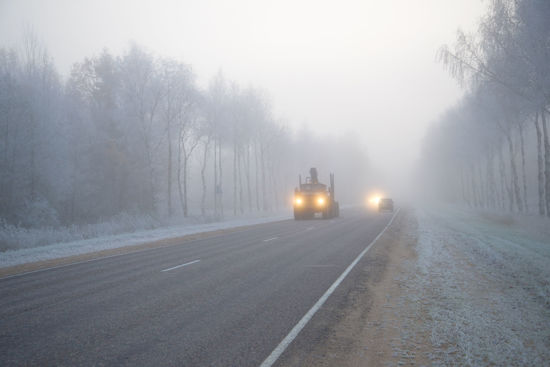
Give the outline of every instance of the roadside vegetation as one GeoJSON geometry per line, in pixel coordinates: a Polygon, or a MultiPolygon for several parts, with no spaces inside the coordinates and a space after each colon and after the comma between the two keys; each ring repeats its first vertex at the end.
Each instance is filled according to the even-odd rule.
{"type": "Polygon", "coordinates": [[[27,233],[30,229],[45,228],[48,233],[62,227],[68,233],[93,233],[96,223],[101,234],[108,234],[110,227],[116,234],[125,228],[134,230],[184,222],[221,220],[224,216],[239,216],[272,212],[288,206],[298,174],[316,165],[324,175],[335,172],[339,182],[353,182],[342,193],[341,201],[362,195],[366,174],[335,163],[345,161],[366,167],[366,155],[356,138],[351,135],[320,137],[306,127],[297,132],[291,131],[280,117],[275,116],[266,91],[252,86],[242,87],[218,72],[205,87],[199,86],[191,65],[155,54],[137,45],[130,45],[123,55],[114,55],[106,50],[74,64],[68,78],[60,77],[46,49],[31,31],[27,31],[19,48],[0,50],[0,229],[12,244],[19,230],[27,233]]]}
{"type": "Polygon", "coordinates": [[[477,33],[467,35],[459,30],[455,47],[443,46],[437,55],[448,70],[467,90],[465,97],[433,124],[424,141],[422,175],[431,192],[451,202],[465,204],[471,207],[518,213],[532,213],[550,217],[550,133],[548,123],[550,116],[550,20],[550,2],[538,0],[491,0],[487,14],[482,18],[477,33]]]}

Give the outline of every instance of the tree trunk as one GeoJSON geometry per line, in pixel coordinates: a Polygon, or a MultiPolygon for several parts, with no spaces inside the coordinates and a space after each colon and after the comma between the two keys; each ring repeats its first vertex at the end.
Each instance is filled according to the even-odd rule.
{"type": "Polygon", "coordinates": [[[168,123],[167,127],[168,149],[168,174],[167,181],[168,179],[167,186],[167,195],[168,217],[172,217],[173,213],[172,208],[172,200],[171,196],[172,190],[172,143],[171,136],[170,123],[168,123]]]}
{"type": "Polygon", "coordinates": [[[187,186],[188,176],[187,172],[188,170],[188,161],[189,157],[185,151],[185,148],[184,150],[183,171],[183,205],[184,203],[183,209],[183,213],[184,217],[188,217],[188,184],[187,186]]]}
{"type": "Polygon", "coordinates": [[[273,209],[277,210],[279,207],[278,183],[278,182],[275,167],[275,166],[274,162],[271,166],[271,171],[270,169],[271,175],[271,179],[273,190],[274,198],[273,196],[274,202],[274,207],[273,209]]]}
{"type": "Polygon", "coordinates": [[[502,148],[499,148],[499,168],[501,179],[502,202],[502,209],[506,211],[506,201],[503,199],[506,192],[508,195],[508,210],[513,212],[513,193],[510,186],[508,185],[506,175],[505,165],[502,150],[502,148]]]}
{"type": "Polygon", "coordinates": [[[214,192],[214,213],[216,217],[218,214],[218,178],[217,157],[217,149],[218,143],[217,145],[217,140],[215,137],[214,142],[214,172],[214,188],[213,186],[214,192]]]}
{"type": "Polygon", "coordinates": [[[233,148],[233,213],[235,217],[237,214],[237,172],[237,145],[236,141],[234,141],[233,148]]]}
{"type": "Polygon", "coordinates": [[[182,209],[182,213],[185,213],[185,200],[182,189],[181,174],[181,161],[182,147],[181,136],[178,140],[178,156],[177,175],[178,191],[180,203],[182,209]]]}
{"type": "Polygon", "coordinates": [[[151,151],[148,151],[149,171],[149,207],[150,213],[156,213],[156,209],[155,188],[155,175],[153,162],[152,153],[151,151]]]}
{"type": "Polygon", "coordinates": [[[250,143],[248,143],[246,147],[246,168],[245,166],[246,173],[247,191],[248,205],[248,209],[250,213],[252,210],[252,199],[251,190],[250,169],[250,143]]]}
{"type": "Polygon", "coordinates": [[[524,144],[523,123],[519,124],[520,140],[520,148],[522,164],[522,175],[523,197],[523,203],[525,210],[526,213],[530,212],[529,211],[527,195],[526,171],[525,153],[524,144]]]}
{"type": "Polygon", "coordinates": [[[255,141],[254,144],[254,150],[255,170],[255,189],[256,207],[257,211],[260,211],[259,189],[259,177],[258,156],[258,152],[257,141],[255,141]]]}
{"type": "Polygon", "coordinates": [[[546,213],[547,217],[550,217],[550,144],[548,135],[548,131],[545,113],[544,109],[541,113],[543,131],[545,164],[545,195],[546,213]]]}
{"type": "Polygon", "coordinates": [[[267,206],[266,179],[265,165],[264,152],[264,147],[262,143],[260,143],[260,151],[261,157],[260,155],[261,171],[262,191],[263,211],[267,211],[267,206]]]}
{"type": "Polygon", "coordinates": [[[219,141],[218,151],[219,179],[219,184],[218,188],[219,200],[221,217],[223,218],[224,214],[223,195],[223,183],[222,176],[223,178],[222,163],[222,150],[221,137],[219,141]]]}
{"type": "Polygon", "coordinates": [[[201,213],[202,217],[205,217],[206,213],[206,204],[205,206],[206,200],[207,190],[206,179],[205,170],[206,172],[207,162],[208,153],[210,142],[210,137],[208,137],[203,143],[203,159],[201,167],[201,182],[202,186],[201,207],[201,213]]]}
{"type": "Polygon", "coordinates": [[[79,164],[79,159],[78,148],[75,147],[75,149],[73,152],[73,162],[71,182],[71,189],[70,212],[70,222],[74,223],[75,213],[76,209],[77,193],[77,188],[78,184],[77,179],[77,171],[79,164]]]}
{"type": "Polygon", "coordinates": [[[151,145],[149,137],[146,130],[145,116],[143,114],[140,116],[141,130],[141,134],[143,141],[143,145],[145,149],[146,160],[147,166],[147,171],[149,175],[147,190],[148,190],[147,197],[143,199],[145,200],[144,207],[151,213],[155,213],[154,184],[154,169],[152,159],[151,145]]]}
{"type": "Polygon", "coordinates": [[[11,138],[10,135],[10,120],[12,102],[8,101],[4,115],[5,127],[5,131],[3,135],[3,163],[0,169],[3,173],[0,177],[1,186],[0,187],[0,216],[7,218],[9,212],[11,215],[10,206],[10,198],[12,196],[9,183],[13,178],[13,173],[9,168],[9,150],[11,138]]]}
{"type": "Polygon", "coordinates": [[[480,205],[478,198],[477,187],[475,180],[475,174],[474,165],[470,165],[470,180],[472,195],[474,205],[477,209],[480,205]]]}
{"type": "Polygon", "coordinates": [[[497,204],[496,203],[496,197],[495,192],[497,189],[494,176],[494,153],[491,149],[487,162],[487,189],[489,204],[489,208],[495,209],[497,204]]]}
{"type": "Polygon", "coordinates": [[[545,198],[544,175],[544,162],[543,158],[542,137],[541,129],[539,125],[538,118],[538,111],[535,116],[534,124],[535,124],[537,139],[537,157],[538,179],[538,199],[539,215],[545,216],[546,212],[545,198]]]}
{"type": "MultiPolygon", "coordinates": [[[[25,167],[21,167],[23,163],[17,163],[22,159],[21,154],[18,150],[18,144],[14,143],[12,146],[10,161],[10,179],[8,183],[8,208],[12,210],[16,204],[17,200],[17,194],[20,189],[26,191],[26,187],[18,187],[24,184],[18,182],[19,170],[25,167]]],[[[14,129],[13,142],[18,142],[20,138],[21,130],[20,124],[14,124],[14,129]]]]}
{"type": "Polygon", "coordinates": [[[30,144],[31,151],[30,153],[31,157],[30,178],[30,198],[31,202],[34,202],[36,198],[36,177],[35,160],[35,156],[36,142],[34,136],[34,120],[31,115],[31,123],[30,127],[31,131],[30,144]]]}
{"type": "Polygon", "coordinates": [[[462,198],[463,200],[467,205],[471,207],[471,204],[468,197],[467,197],[465,180],[464,175],[464,170],[462,167],[460,170],[460,178],[461,188],[462,198]]]}
{"type": "MultiPolygon", "coordinates": [[[[188,206],[188,172],[189,160],[194,150],[199,143],[198,139],[190,142],[186,148],[186,142],[184,136],[180,135],[181,147],[181,151],[183,154],[183,194],[181,199],[183,212],[184,217],[187,217],[189,213],[188,206]]],[[[181,191],[181,183],[179,185],[181,191]]]]}
{"type": "Polygon", "coordinates": [[[479,181],[479,199],[480,207],[485,208],[487,203],[486,192],[485,190],[486,186],[485,181],[484,181],[481,167],[481,163],[478,165],[476,165],[477,169],[477,173],[479,181]]]}
{"type": "Polygon", "coordinates": [[[242,150],[238,148],[237,162],[239,186],[239,209],[241,214],[244,214],[244,198],[243,191],[242,172],[242,168],[243,164],[242,163],[243,159],[242,150]]]}
{"type": "Polygon", "coordinates": [[[515,152],[510,132],[506,136],[507,138],[510,157],[511,181],[512,186],[517,208],[518,208],[519,212],[523,212],[523,204],[520,193],[518,178],[517,169],[515,159],[515,152]]]}

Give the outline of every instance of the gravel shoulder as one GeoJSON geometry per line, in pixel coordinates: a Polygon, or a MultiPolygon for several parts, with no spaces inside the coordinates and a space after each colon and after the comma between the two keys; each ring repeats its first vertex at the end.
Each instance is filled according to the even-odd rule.
{"type": "Polygon", "coordinates": [[[410,266],[416,262],[417,222],[410,210],[401,210],[393,223],[361,261],[339,289],[314,318],[295,342],[283,356],[278,365],[283,366],[374,366],[397,365],[427,365],[429,361],[428,356],[431,348],[429,331],[422,325],[422,321],[428,314],[423,304],[409,305],[404,302],[404,295],[409,292],[407,279],[410,275],[410,266]],[[316,338],[314,343],[305,343],[304,339],[316,338]]]}
{"type": "Polygon", "coordinates": [[[401,211],[392,225],[367,254],[333,296],[284,354],[278,366],[484,366],[507,365],[538,366],[547,365],[550,358],[550,241],[545,223],[532,223],[539,219],[505,218],[497,214],[475,213],[464,210],[410,210],[401,211]]]}

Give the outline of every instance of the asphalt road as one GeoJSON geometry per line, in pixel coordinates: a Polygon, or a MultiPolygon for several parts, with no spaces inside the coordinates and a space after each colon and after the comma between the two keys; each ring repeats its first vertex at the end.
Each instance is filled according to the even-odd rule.
{"type": "Polygon", "coordinates": [[[340,218],[329,220],[284,221],[260,225],[220,236],[42,271],[0,280],[0,366],[20,365],[201,366],[259,366],[263,361],[357,256],[384,228],[392,216],[359,209],[342,210],[340,218]]]}

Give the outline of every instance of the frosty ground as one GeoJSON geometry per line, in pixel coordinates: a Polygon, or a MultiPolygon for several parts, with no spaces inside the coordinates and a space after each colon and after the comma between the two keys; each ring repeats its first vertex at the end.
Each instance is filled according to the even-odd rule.
{"type": "MultiPolygon", "coordinates": [[[[5,242],[16,243],[18,248],[12,245],[10,250],[0,252],[0,268],[22,264],[53,259],[148,243],[154,241],[179,237],[189,235],[264,223],[286,219],[290,219],[291,215],[287,212],[279,212],[257,217],[227,218],[227,220],[202,223],[197,220],[189,220],[187,224],[167,226],[153,229],[134,230],[126,233],[104,235],[98,234],[102,232],[111,233],[129,226],[118,223],[113,224],[105,223],[99,231],[96,227],[93,232],[67,229],[63,231],[49,230],[11,231],[7,230],[0,231],[0,236],[5,242]],[[93,238],[73,240],[85,236],[93,236],[93,238]],[[48,243],[45,245],[39,245],[44,242],[48,243]]],[[[132,223],[130,227],[137,228],[144,227],[143,223],[132,223]]]]}
{"type": "Polygon", "coordinates": [[[519,217],[445,207],[402,211],[390,229],[379,241],[361,264],[360,274],[342,303],[326,311],[330,316],[323,319],[336,320],[333,324],[317,324],[314,318],[311,327],[324,331],[322,339],[312,350],[291,352],[282,365],[293,366],[379,366],[426,365],[443,366],[454,365],[469,366],[512,365],[543,366],[550,360],[550,235],[550,222],[536,217],[519,217]]]}
{"type": "Polygon", "coordinates": [[[406,297],[411,302],[421,302],[429,300],[431,342],[434,348],[432,358],[440,364],[487,365],[525,365],[542,366],[550,360],[550,249],[550,227],[548,222],[535,217],[528,220],[486,213],[473,216],[466,211],[440,212],[419,211],[417,215],[419,227],[418,260],[410,282],[419,292],[408,291],[406,297]]]}
{"type": "MultiPolygon", "coordinates": [[[[343,302],[330,309],[330,299],[322,312],[335,313],[334,324],[315,326],[316,318],[312,319],[310,325],[324,330],[313,350],[294,351],[282,361],[283,365],[307,366],[422,365],[462,365],[466,366],[509,365],[542,366],[550,360],[550,240],[550,222],[546,219],[506,215],[446,207],[401,210],[395,221],[358,266],[361,273],[343,302]]],[[[176,226],[8,251],[0,253],[0,267],[79,254],[186,235],[291,218],[289,213],[260,218],[235,219],[222,222],[176,226]]]]}

